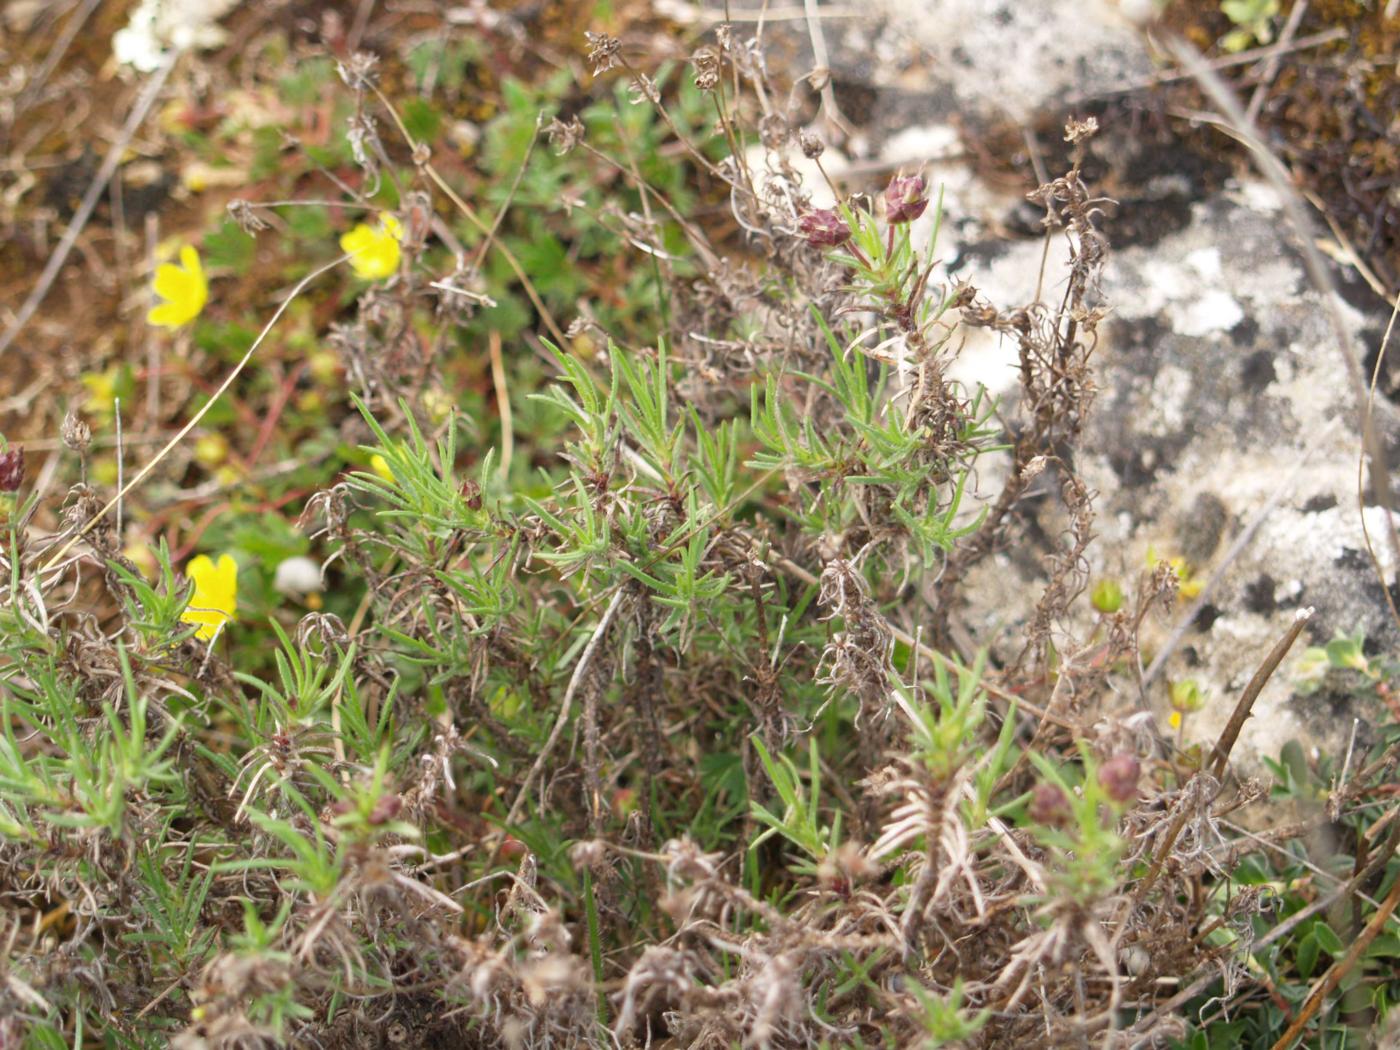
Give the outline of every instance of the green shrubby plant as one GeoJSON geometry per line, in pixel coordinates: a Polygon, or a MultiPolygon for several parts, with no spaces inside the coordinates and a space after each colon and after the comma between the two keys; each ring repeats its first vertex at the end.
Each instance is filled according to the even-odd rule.
{"type": "MultiPolygon", "coordinates": [[[[1222,783],[1224,764],[1188,763],[1116,698],[1136,683],[1138,627],[1179,581],[1165,564],[1134,588],[1086,576],[1094,503],[1070,456],[1093,398],[1089,358],[1105,308],[1096,287],[1108,247],[1078,165],[1031,195],[1073,250],[1061,300],[1000,307],[940,274],[934,249],[943,206],[924,173],[895,173],[874,198],[843,184],[832,208],[816,207],[789,154],[823,152],[796,87],[771,81],[758,42],[725,25],[689,61],[643,70],[617,37],[589,35],[593,82],[506,80],[469,167],[433,85],[461,103],[488,47],[471,37],[412,44],[395,67],[418,92],[401,97],[368,54],[304,63],[280,84],[288,101],[308,106],[334,83],[335,136],[286,152],[289,181],[323,173],[335,201],[233,204],[225,221],[158,281],[161,315],[228,373],[188,420],[224,437],[188,454],[234,494],[175,554],[163,539],[136,564],[115,520],[141,489],[113,498],[77,425],[64,428],[74,483],[47,528],[18,456],[0,461],[5,503],[0,653],[0,893],[26,921],[9,926],[0,999],[0,1044],[211,1047],[400,1045],[599,1046],[1123,1045],[1188,1035],[1178,1009],[1191,996],[1230,997],[1250,979],[1296,1005],[1324,955],[1337,960],[1363,916],[1343,906],[1387,891],[1394,845],[1375,806],[1394,742],[1366,745],[1334,787],[1299,753],[1276,768],[1280,792],[1330,807],[1357,846],[1351,872],[1313,873],[1294,837],[1269,842],[1268,861],[1221,821],[1263,791],[1222,783]],[[1030,484],[1043,475],[1068,524],[1052,544],[1023,635],[990,651],[970,641],[957,616],[971,569],[1010,542],[1030,484]],[[238,501],[276,427],[242,449],[227,391],[271,382],[305,428],[275,499],[238,501]],[[306,372],[260,371],[266,333],[222,309],[226,283],[252,275],[273,238],[280,263],[309,275],[276,315],[306,372]],[[1016,344],[1023,390],[1015,407],[948,378],[964,325],[985,328],[1016,344]],[[1263,947],[1263,885],[1298,916],[1320,900],[1307,873],[1357,888],[1263,947]],[[309,556],[311,584],[283,590],[278,567],[309,556]],[[978,490],[991,457],[1006,468],[1000,491],[978,490]],[[304,308],[315,279],[327,282],[325,315],[304,308]]],[[[1340,1008],[1390,1009],[1389,934],[1373,939],[1340,1008]]],[[[130,394],[116,373],[88,377],[99,427],[130,394]]],[[[265,126],[253,130],[253,174],[273,179],[284,154],[265,126]]],[[[1360,644],[1327,650],[1382,694],[1389,665],[1355,656],[1360,644]]],[[[171,467],[178,441],[140,468],[156,477],[171,467]]],[[[1272,1034],[1285,1014],[1262,1009],[1246,1022],[1272,1034]]]]}

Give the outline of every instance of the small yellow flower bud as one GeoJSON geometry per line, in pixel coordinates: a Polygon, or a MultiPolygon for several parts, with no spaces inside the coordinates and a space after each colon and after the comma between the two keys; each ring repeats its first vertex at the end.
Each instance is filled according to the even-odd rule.
{"type": "Polygon", "coordinates": [[[229,444],[226,438],[220,432],[212,432],[203,435],[196,440],[193,453],[195,459],[199,464],[207,469],[212,470],[225,462],[229,453],[229,444]]]}
{"type": "Polygon", "coordinates": [[[1107,615],[1115,613],[1121,608],[1123,600],[1123,593],[1121,587],[1116,580],[1109,578],[1099,579],[1091,591],[1091,603],[1098,612],[1107,615]]]}
{"type": "Polygon", "coordinates": [[[334,352],[322,349],[314,351],[308,355],[308,364],[311,375],[319,383],[328,385],[334,383],[339,377],[340,367],[338,357],[334,352]]]}

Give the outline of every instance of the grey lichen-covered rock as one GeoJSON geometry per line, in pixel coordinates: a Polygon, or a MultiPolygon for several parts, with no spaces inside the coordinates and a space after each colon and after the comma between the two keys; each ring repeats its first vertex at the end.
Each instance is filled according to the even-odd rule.
{"type": "MultiPolygon", "coordinates": [[[[1375,717],[1349,697],[1299,694],[1296,669],[1303,647],[1358,628],[1383,647],[1400,644],[1367,550],[1357,498],[1359,419],[1322,299],[1309,281],[1274,190],[1258,179],[1229,180],[1231,161],[1125,125],[1121,110],[1087,146],[1092,162],[1115,177],[1103,226],[1113,247],[1102,290],[1112,312],[1093,359],[1100,391],[1074,465],[1098,496],[1092,578],[1113,577],[1131,592],[1148,573],[1149,557],[1184,559],[1198,585],[1224,566],[1193,622],[1183,625],[1191,600],[1147,624],[1142,637],[1147,661],[1178,638],[1145,696],[1124,695],[1123,707],[1144,702],[1166,730],[1170,684],[1194,678],[1207,698],[1206,708],[1186,719],[1184,737],[1213,743],[1245,684],[1300,608],[1316,608],[1307,635],[1265,689],[1234,753],[1250,773],[1291,739],[1340,753],[1356,719],[1375,717]],[[1248,532],[1242,551],[1229,551],[1248,532]]],[[[1007,310],[1053,294],[1066,271],[1065,239],[1015,238],[1034,227],[1035,211],[1005,185],[993,186],[975,173],[957,127],[1010,121],[1030,127],[1077,112],[1075,99],[1125,87],[1155,71],[1146,45],[1126,15],[1145,5],[1099,0],[1070,4],[1047,0],[877,0],[871,18],[828,21],[832,67],[845,82],[863,82],[873,103],[867,134],[823,159],[829,170],[855,177],[871,162],[877,171],[922,168],[947,194],[938,250],[943,278],[971,281],[991,303],[1007,310]],[[883,55],[861,66],[850,57],[883,55]]],[[[964,589],[972,604],[959,613],[975,640],[1014,655],[1043,582],[1046,560],[1064,525],[1053,477],[1046,473],[1020,508],[1028,526],[974,571],[964,589]]],[[[1016,347],[981,330],[964,330],[950,376],[1010,398],[1016,389],[1016,347]]],[[[1343,304],[1349,339],[1358,358],[1375,351],[1384,321],[1343,304]]],[[[1368,505],[1364,517],[1388,579],[1395,578],[1383,511],[1368,505]]],[[[999,491],[1006,463],[978,464],[978,491],[985,499],[999,491]]],[[[1094,616],[1086,595],[1077,605],[1079,636],[1087,636],[1094,616]]],[[[1383,430],[1396,433],[1395,408],[1379,404],[1383,430]]],[[[932,208],[915,231],[931,227],[932,208]]]]}
{"type": "Polygon", "coordinates": [[[1101,0],[947,0],[877,0],[875,7],[923,50],[931,78],[951,89],[963,114],[982,117],[1005,116],[1022,121],[1063,101],[1066,96],[1109,90],[1152,72],[1152,64],[1137,32],[1119,7],[1101,0]]]}
{"type": "MultiPolygon", "coordinates": [[[[1097,494],[1099,540],[1091,551],[1093,576],[1112,576],[1129,588],[1146,572],[1149,555],[1185,558],[1194,581],[1204,581],[1224,567],[1145,699],[1166,727],[1168,683],[1193,678],[1207,697],[1205,709],[1186,718],[1186,739],[1214,741],[1249,678],[1301,606],[1317,609],[1309,633],[1314,644],[1356,629],[1392,647],[1398,640],[1367,550],[1357,496],[1359,425],[1351,389],[1321,298],[1309,283],[1272,190],[1248,180],[1195,205],[1185,228],[1155,243],[1114,253],[1103,287],[1114,313],[1096,355],[1100,393],[1074,465],[1097,494]],[[1248,531],[1244,549],[1224,564],[1231,546],[1248,531]]],[[[1345,747],[1355,717],[1364,722],[1377,714],[1347,701],[1321,704],[1296,693],[1296,666],[1304,641],[1268,685],[1243,733],[1235,757],[1256,769],[1258,756],[1275,756],[1289,739],[1336,752],[1345,747]]],[[[999,553],[969,581],[969,627],[988,642],[1030,614],[1040,550],[999,553]]],[[[1025,243],[962,274],[1003,303],[1029,299],[1039,279],[1042,245],[1025,243]]],[[[1014,388],[1012,347],[973,346],[977,377],[1004,391],[1014,388]]],[[[1368,505],[1364,517],[1383,570],[1393,580],[1394,567],[1381,508],[1368,505]]],[[[1365,315],[1340,305],[1356,355],[1378,334],[1365,315]]],[[[1046,498],[1035,511],[1040,536],[1056,535],[1056,503],[1046,498]]],[[[1143,638],[1149,660],[1177,624],[1158,622],[1143,638]]],[[[1379,406],[1382,428],[1393,434],[1395,412],[1387,402],[1379,406]]],[[[1183,618],[1191,602],[1181,599],[1172,617],[1183,618]]]]}

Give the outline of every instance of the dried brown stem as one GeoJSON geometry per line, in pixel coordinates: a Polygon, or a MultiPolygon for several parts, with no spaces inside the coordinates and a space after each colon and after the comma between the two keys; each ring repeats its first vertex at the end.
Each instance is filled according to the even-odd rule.
{"type": "Polygon", "coordinates": [[[1286,1050],[1301,1033],[1317,1013],[1328,996],[1334,992],[1345,975],[1352,970],[1400,903],[1400,880],[1397,880],[1374,914],[1343,957],[1335,962],[1315,984],[1294,1021],[1274,1045],[1272,1050],[1286,1050]]]}

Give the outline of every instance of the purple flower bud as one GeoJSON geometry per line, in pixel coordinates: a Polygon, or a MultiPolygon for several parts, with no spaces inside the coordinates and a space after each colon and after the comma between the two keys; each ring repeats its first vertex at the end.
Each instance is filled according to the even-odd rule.
{"type": "Polygon", "coordinates": [[[0,492],[10,493],[16,491],[20,486],[24,477],[24,455],[22,447],[14,447],[5,452],[0,454],[0,492]]]}
{"type": "Polygon", "coordinates": [[[372,825],[382,825],[394,819],[402,808],[403,802],[400,796],[393,794],[388,794],[378,798],[366,821],[372,825]]]}
{"type": "Polygon", "coordinates": [[[1125,803],[1136,797],[1141,768],[1139,761],[1133,754],[1123,752],[1113,756],[1101,765],[1098,770],[1098,781],[1105,792],[1114,802],[1125,803]]]}
{"type": "Polygon", "coordinates": [[[929,200],[926,182],[921,175],[907,176],[900,175],[892,178],[885,191],[887,210],[886,218],[889,223],[896,224],[908,223],[922,215],[926,208],[929,200]]]}
{"type": "Polygon", "coordinates": [[[1042,782],[1035,787],[1028,810],[1029,817],[1038,824],[1055,827],[1067,824],[1071,816],[1071,811],[1067,797],[1059,786],[1049,783],[1042,782]]]}
{"type": "Polygon", "coordinates": [[[851,231],[842,217],[835,209],[821,209],[811,211],[800,217],[798,225],[800,234],[812,246],[818,248],[827,248],[839,246],[851,238],[851,231]]]}

